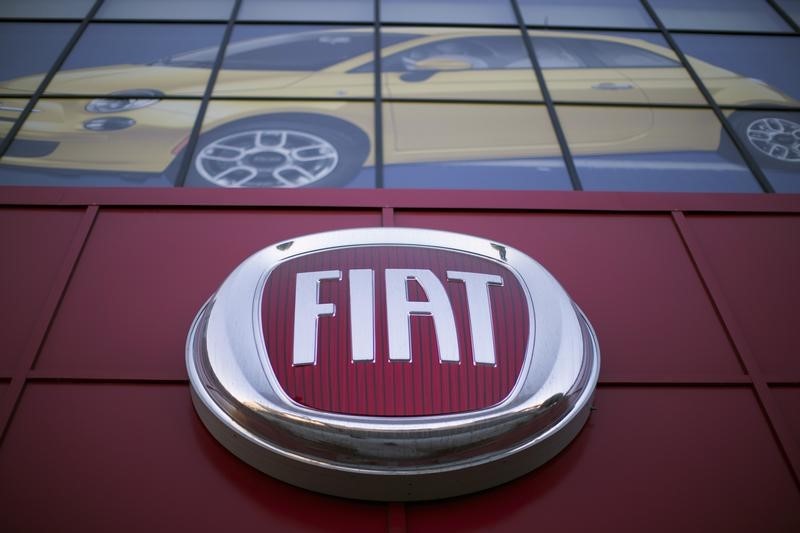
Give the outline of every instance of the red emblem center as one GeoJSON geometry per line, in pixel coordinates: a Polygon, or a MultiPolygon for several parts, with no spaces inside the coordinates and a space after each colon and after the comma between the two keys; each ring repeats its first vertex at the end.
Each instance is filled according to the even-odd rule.
{"type": "Polygon", "coordinates": [[[523,365],[529,327],[527,298],[514,273],[499,263],[469,254],[433,248],[402,246],[361,246],[327,250],[297,257],[280,264],[270,274],[265,286],[262,308],[264,335],[270,364],[283,390],[296,402],[322,411],[355,415],[392,416],[440,415],[488,408],[502,401],[512,390],[523,365]]]}

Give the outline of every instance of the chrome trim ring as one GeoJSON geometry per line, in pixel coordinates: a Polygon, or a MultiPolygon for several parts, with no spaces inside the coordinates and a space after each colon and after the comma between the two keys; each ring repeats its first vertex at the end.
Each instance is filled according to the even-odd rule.
{"type": "Polygon", "coordinates": [[[195,159],[195,170],[207,181],[220,187],[256,187],[295,188],[315,183],[329,175],[339,163],[339,154],[333,145],[321,137],[305,132],[286,129],[259,129],[234,133],[215,140],[201,149],[195,159]]]}
{"type": "Polygon", "coordinates": [[[774,117],[764,117],[750,123],[746,131],[746,136],[750,144],[761,153],[775,160],[794,163],[800,162],[800,124],[786,119],[774,117]]]}
{"type": "Polygon", "coordinates": [[[371,228],[330,232],[301,237],[260,250],[238,266],[199,312],[189,332],[186,349],[187,366],[195,408],[212,434],[241,459],[280,480],[316,491],[345,497],[389,501],[433,499],[459,495],[498,485],[529,472],[554,456],[573,439],[587,419],[599,372],[600,357],[597,340],[590,324],[554,278],[537,262],[516,249],[476,237],[440,231],[396,228],[371,228]],[[314,410],[292,401],[283,391],[270,364],[263,335],[261,307],[266,280],[279,264],[300,256],[330,249],[389,245],[427,247],[475,255],[504,266],[519,282],[526,294],[530,319],[524,365],[510,394],[500,403],[482,410],[435,416],[384,417],[351,415],[314,410]]]}

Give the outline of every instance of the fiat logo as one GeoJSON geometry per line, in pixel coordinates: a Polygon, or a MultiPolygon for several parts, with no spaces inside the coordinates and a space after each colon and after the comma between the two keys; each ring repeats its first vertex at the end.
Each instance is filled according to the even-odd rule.
{"type": "Polygon", "coordinates": [[[393,228],[366,228],[302,236],[261,250],[239,265],[198,313],[187,339],[187,363],[194,405],[205,425],[221,443],[252,466],[287,482],[324,493],[356,498],[399,501],[449,497],[495,486],[536,468],[567,445],[586,421],[599,372],[599,352],[596,337],[586,318],[551,275],[530,257],[508,246],[475,237],[440,231],[393,228]]]}

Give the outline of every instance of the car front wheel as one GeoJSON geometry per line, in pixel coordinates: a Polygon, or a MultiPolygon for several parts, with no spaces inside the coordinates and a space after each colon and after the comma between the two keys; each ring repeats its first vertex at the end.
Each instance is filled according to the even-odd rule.
{"type": "Polygon", "coordinates": [[[741,115],[732,117],[731,122],[736,132],[759,163],[766,167],[788,169],[800,169],[800,123],[786,118],[775,116],[754,117],[741,115]]]}
{"type": "Polygon", "coordinates": [[[193,183],[232,188],[238,187],[293,188],[311,186],[333,187],[343,185],[357,174],[367,155],[367,148],[362,140],[349,134],[351,132],[324,124],[305,123],[301,121],[277,120],[266,117],[222,127],[202,137],[190,169],[189,178],[193,183]]]}

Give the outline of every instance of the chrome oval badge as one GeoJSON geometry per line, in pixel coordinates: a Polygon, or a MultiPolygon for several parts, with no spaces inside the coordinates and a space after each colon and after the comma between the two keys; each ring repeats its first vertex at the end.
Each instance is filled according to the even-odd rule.
{"type": "Polygon", "coordinates": [[[488,488],[523,475],[550,459],[570,442],[586,422],[599,373],[599,350],[596,337],[586,318],[552,276],[540,264],[516,249],[480,238],[441,231],[394,228],[366,228],[303,236],[263,249],[238,266],[196,316],[187,341],[187,364],[194,406],[210,432],[234,454],[264,472],[292,484],[325,493],[352,498],[399,501],[444,498],[488,488]]]}

